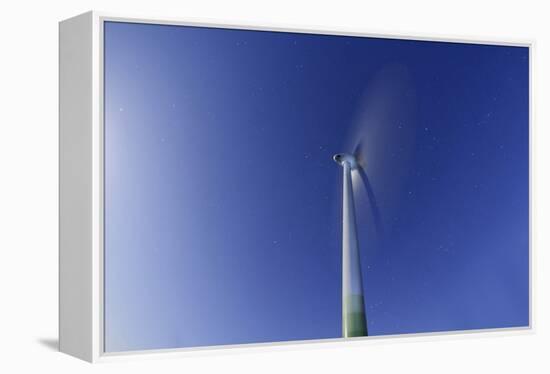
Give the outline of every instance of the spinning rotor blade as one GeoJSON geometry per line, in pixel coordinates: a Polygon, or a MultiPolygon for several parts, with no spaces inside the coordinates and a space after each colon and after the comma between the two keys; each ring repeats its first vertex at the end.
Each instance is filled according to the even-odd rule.
{"type": "Polygon", "coordinates": [[[355,121],[355,130],[349,142],[348,149],[352,150],[358,165],[354,179],[355,202],[358,213],[358,231],[368,231],[367,236],[375,235],[382,240],[384,235],[389,233],[392,219],[401,199],[406,198],[406,191],[403,191],[404,182],[411,171],[411,162],[416,134],[416,125],[414,121],[415,93],[408,69],[399,65],[392,65],[381,70],[367,86],[360,109],[355,121]],[[371,209],[364,209],[368,204],[371,209]]]}
{"type": "MultiPolygon", "coordinates": [[[[356,147],[354,151],[354,155],[356,158],[358,165],[357,172],[359,176],[359,180],[365,189],[367,196],[369,205],[373,219],[377,236],[381,239],[383,239],[384,235],[383,225],[379,207],[376,198],[375,194],[367,175],[363,167],[361,154],[362,156],[363,150],[360,142],[356,147]]],[[[362,209],[359,206],[358,209],[362,209]]]]}

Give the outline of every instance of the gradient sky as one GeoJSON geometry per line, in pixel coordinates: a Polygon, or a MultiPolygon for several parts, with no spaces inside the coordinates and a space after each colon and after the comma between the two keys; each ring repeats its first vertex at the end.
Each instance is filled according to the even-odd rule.
{"type": "Polygon", "coordinates": [[[341,168],[332,161],[332,154],[351,151],[360,143],[374,200],[367,199],[356,177],[358,225],[369,334],[378,335],[519,326],[529,324],[528,48],[480,45],[105,22],[105,350],[118,351],[341,337],[341,168]],[[373,206],[378,209],[379,217],[374,219],[373,206]]]}

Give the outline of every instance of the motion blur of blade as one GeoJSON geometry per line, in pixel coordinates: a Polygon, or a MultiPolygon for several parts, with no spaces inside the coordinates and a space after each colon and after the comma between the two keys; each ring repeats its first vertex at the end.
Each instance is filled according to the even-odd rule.
{"type": "Polygon", "coordinates": [[[380,241],[389,233],[395,210],[399,205],[399,200],[404,197],[403,182],[411,171],[411,160],[414,147],[416,133],[414,117],[415,95],[411,77],[406,67],[399,65],[391,65],[378,72],[367,86],[355,122],[354,130],[346,148],[354,151],[359,167],[353,174],[354,195],[356,196],[357,218],[358,229],[368,235],[371,240],[375,238],[380,241]]]}
{"type": "MultiPolygon", "coordinates": [[[[364,169],[360,163],[356,172],[360,176],[355,178],[355,184],[357,187],[355,187],[356,195],[362,196],[356,192],[360,186],[364,187],[372,215],[372,218],[374,226],[373,226],[376,232],[377,238],[382,240],[384,237],[384,227],[375,194],[371,184],[367,175],[364,169]]],[[[354,151],[354,155],[359,159],[360,152],[355,152],[354,151]]],[[[360,151],[360,145],[357,147],[360,151]]]]}

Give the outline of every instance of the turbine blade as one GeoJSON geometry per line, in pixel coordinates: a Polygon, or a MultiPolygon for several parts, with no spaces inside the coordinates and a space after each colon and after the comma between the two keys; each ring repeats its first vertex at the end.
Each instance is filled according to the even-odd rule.
{"type": "Polygon", "coordinates": [[[377,231],[387,237],[395,225],[388,219],[399,215],[399,202],[403,195],[405,182],[411,173],[417,133],[415,83],[407,67],[399,64],[392,64],[383,68],[371,78],[365,90],[355,122],[355,126],[348,139],[347,148],[352,151],[358,166],[355,179],[363,179],[363,181],[356,180],[357,188],[361,190],[355,203],[360,206],[369,219],[369,230],[371,235],[378,235],[377,231]],[[368,209],[364,204],[371,204],[368,209]]]}
{"type": "Polygon", "coordinates": [[[379,207],[372,186],[364,169],[360,163],[357,169],[359,175],[367,194],[368,201],[370,206],[376,233],[380,240],[383,240],[384,236],[383,223],[379,207]]]}
{"type": "Polygon", "coordinates": [[[365,156],[364,147],[363,141],[362,140],[357,143],[357,144],[354,149],[353,154],[358,164],[361,168],[364,168],[366,164],[365,156]]]}

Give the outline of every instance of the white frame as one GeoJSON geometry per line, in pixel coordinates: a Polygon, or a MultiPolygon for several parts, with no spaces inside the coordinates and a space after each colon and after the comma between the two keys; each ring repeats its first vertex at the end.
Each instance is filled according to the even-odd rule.
{"type": "Polygon", "coordinates": [[[329,345],[352,344],[377,344],[391,338],[422,340],[435,340],[462,337],[533,333],[533,253],[532,246],[533,206],[532,202],[533,90],[533,60],[534,42],[530,40],[513,41],[507,40],[467,39],[452,37],[365,33],[344,29],[330,30],[282,25],[237,24],[207,20],[188,20],[176,18],[150,18],[91,11],[61,22],[59,26],[60,45],[59,96],[60,155],[59,260],[59,350],[90,362],[101,362],[134,359],[143,355],[147,357],[187,355],[238,347],[273,349],[281,349],[312,346],[321,342],[329,345]],[[522,327],[363,337],[216,346],[108,353],[104,352],[103,293],[103,203],[103,125],[103,26],[105,21],[110,21],[207,27],[367,37],[528,47],[529,51],[529,153],[529,241],[529,326],[522,327]]]}

